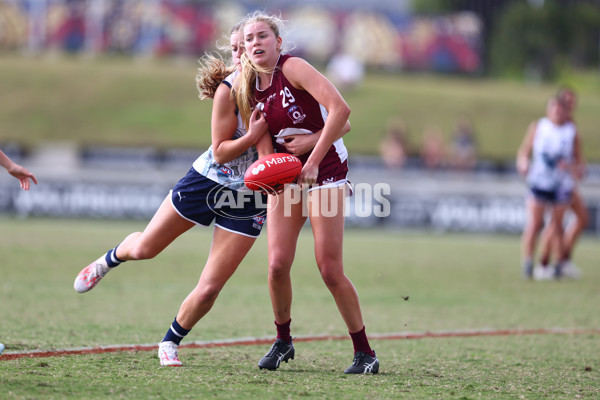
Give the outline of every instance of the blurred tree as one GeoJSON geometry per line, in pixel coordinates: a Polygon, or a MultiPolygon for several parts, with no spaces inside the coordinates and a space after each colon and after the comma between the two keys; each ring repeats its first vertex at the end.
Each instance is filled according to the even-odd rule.
{"type": "Polygon", "coordinates": [[[578,68],[589,68],[600,64],[600,0],[491,0],[487,1],[475,0],[413,0],[413,10],[417,13],[445,13],[461,11],[472,11],[480,17],[484,26],[484,61],[486,74],[520,77],[529,74],[544,79],[552,79],[564,67],[568,65],[578,68]]]}
{"type": "Polygon", "coordinates": [[[570,19],[568,49],[569,47],[569,59],[573,66],[580,67],[600,66],[600,1],[591,1],[588,3],[579,4],[571,11],[572,15],[570,19]]]}
{"type": "Polygon", "coordinates": [[[509,5],[499,17],[490,41],[490,62],[488,71],[494,75],[509,76],[522,76],[548,80],[555,78],[562,68],[569,66],[588,68],[599,64],[598,48],[600,37],[600,9],[591,2],[579,2],[555,0],[547,0],[538,4],[515,2],[509,5]]]}
{"type": "Polygon", "coordinates": [[[457,10],[462,8],[464,1],[462,0],[413,0],[412,7],[414,12],[419,13],[441,13],[453,11],[457,10]]]}

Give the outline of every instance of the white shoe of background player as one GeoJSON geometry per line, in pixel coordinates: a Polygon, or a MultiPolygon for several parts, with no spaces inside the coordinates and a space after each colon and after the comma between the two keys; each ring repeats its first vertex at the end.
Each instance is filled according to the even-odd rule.
{"type": "Polygon", "coordinates": [[[178,345],[170,341],[169,341],[159,343],[158,356],[160,360],[161,366],[182,366],[182,364],[178,357],[178,345]]]}
{"type": "Polygon", "coordinates": [[[569,260],[568,260],[564,262],[563,263],[561,269],[561,276],[564,277],[572,279],[580,279],[582,274],[581,270],[574,264],[569,260]]]}
{"type": "Polygon", "coordinates": [[[545,266],[545,267],[539,264],[534,267],[533,272],[533,276],[534,280],[538,281],[549,280],[554,280],[555,278],[555,270],[554,268],[549,266],[545,266]]]}

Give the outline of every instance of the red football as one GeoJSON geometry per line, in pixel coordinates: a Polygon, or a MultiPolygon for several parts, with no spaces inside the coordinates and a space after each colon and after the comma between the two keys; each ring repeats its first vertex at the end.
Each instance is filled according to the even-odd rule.
{"type": "Polygon", "coordinates": [[[250,189],[256,191],[268,191],[280,189],[284,184],[294,182],[302,170],[302,163],[297,157],[286,153],[275,153],[264,157],[260,158],[251,165],[245,173],[244,180],[246,186],[250,189]]]}

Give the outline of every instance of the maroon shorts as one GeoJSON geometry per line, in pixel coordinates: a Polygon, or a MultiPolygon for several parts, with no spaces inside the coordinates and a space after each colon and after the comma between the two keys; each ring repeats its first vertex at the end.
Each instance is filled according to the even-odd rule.
{"type": "MultiPolygon", "coordinates": [[[[347,153],[344,154],[344,160],[342,161],[340,154],[335,145],[332,145],[319,165],[319,171],[316,183],[320,186],[331,184],[340,181],[346,182],[347,178],[348,170],[347,153]]],[[[310,152],[299,157],[299,158],[303,165],[305,164],[310,154],[310,152]]],[[[284,153],[286,148],[282,146],[284,153]]],[[[343,150],[345,153],[345,146],[343,150]]]]}

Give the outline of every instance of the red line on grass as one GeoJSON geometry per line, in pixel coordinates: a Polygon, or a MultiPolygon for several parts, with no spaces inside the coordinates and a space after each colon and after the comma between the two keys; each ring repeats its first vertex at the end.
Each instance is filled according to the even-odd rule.
{"type": "MultiPolygon", "coordinates": [[[[576,329],[551,328],[547,329],[504,329],[449,331],[406,332],[385,334],[370,334],[370,338],[374,340],[390,340],[464,337],[501,336],[535,335],[554,334],[572,335],[591,334],[600,334],[600,329],[576,329]]],[[[156,351],[159,345],[149,344],[147,345],[120,345],[85,348],[45,350],[36,350],[20,352],[7,351],[0,356],[0,360],[12,360],[22,358],[36,358],[53,357],[69,355],[79,355],[109,353],[127,351],[156,351]]],[[[258,345],[264,345],[273,343],[273,338],[249,338],[245,339],[234,339],[192,342],[183,344],[179,348],[205,348],[258,345]]],[[[314,335],[312,336],[301,336],[293,338],[295,342],[304,342],[334,340],[349,340],[349,335],[314,335]]]]}

